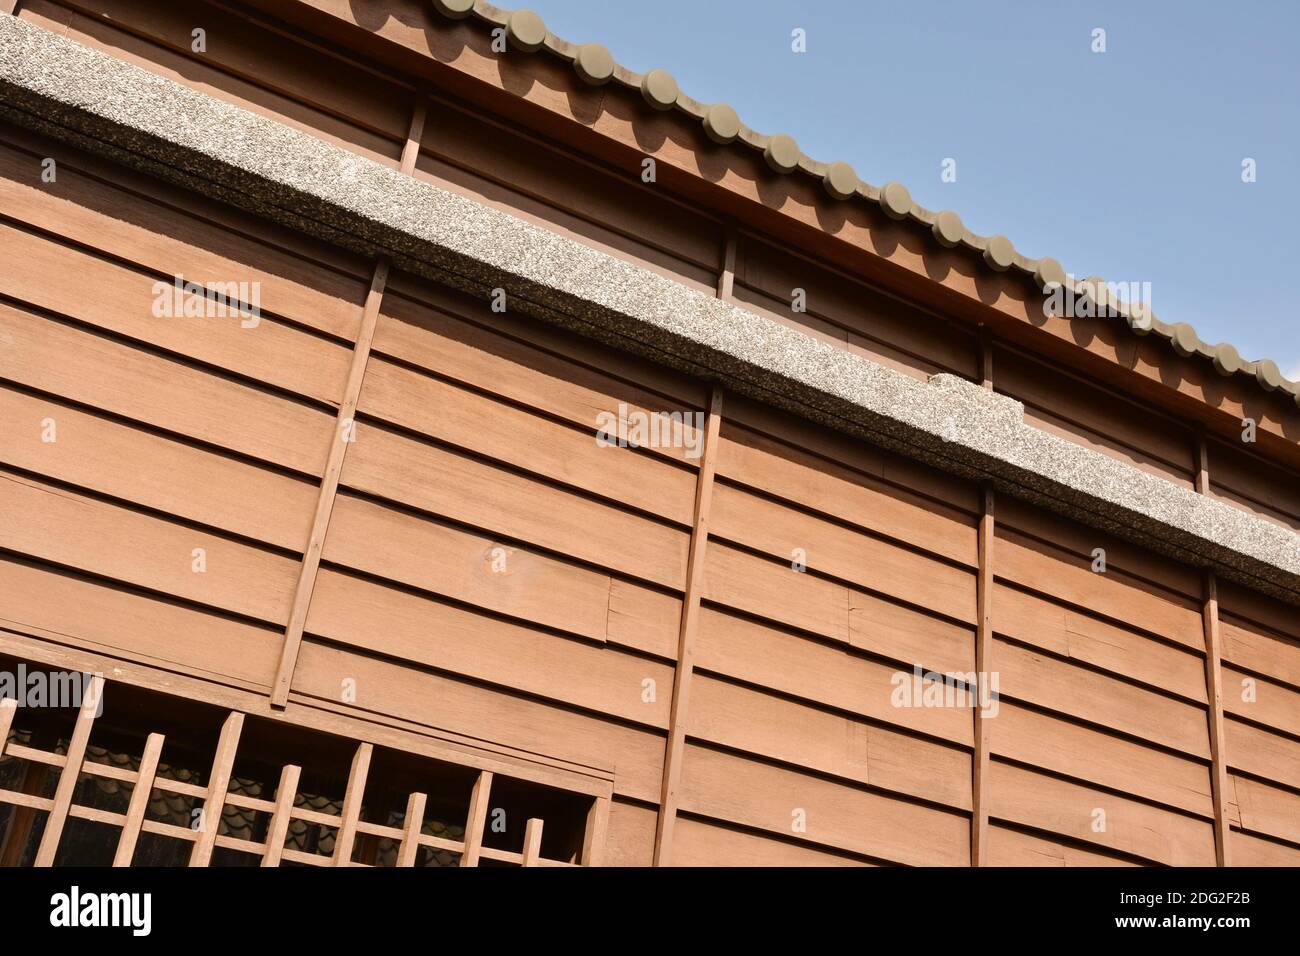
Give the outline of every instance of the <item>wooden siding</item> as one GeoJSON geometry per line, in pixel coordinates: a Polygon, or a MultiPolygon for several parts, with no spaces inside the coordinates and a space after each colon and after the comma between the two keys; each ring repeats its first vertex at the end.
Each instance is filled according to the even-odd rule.
{"type": "MultiPolygon", "coordinates": [[[[611,781],[606,864],[978,865],[1292,864],[1300,860],[1300,627],[1293,609],[1220,581],[1216,595],[1196,570],[1007,498],[922,465],[728,393],[707,468],[697,456],[710,385],[201,200],[6,125],[0,127],[0,252],[23,265],[0,278],[0,640],[151,667],[224,707],[234,692],[265,701],[283,678],[290,721],[309,711],[611,781]],[[260,282],[261,320],[153,317],[154,283],[187,280],[260,282]],[[979,668],[997,676],[997,716],[958,706],[900,705],[896,694],[917,669],[967,678],[979,668]],[[652,448],[601,447],[598,416],[619,410],[691,416],[685,442],[652,448]],[[44,156],[58,158],[57,182],[39,181],[44,156]],[[1092,570],[1095,548],[1106,549],[1106,572],[1092,570]]],[[[30,0],[21,15],[195,87],[440,183],[824,337],[919,378],[942,370],[985,382],[1025,403],[1030,422],[1191,488],[1198,461],[1191,426],[1140,413],[1132,400],[999,343],[984,367],[977,335],[743,230],[727,249],[723,219],[433,95],[421,130],[411,86],[306,43],[261,33],[223,4],[96,4],[30,0]],[[193,22],[206,24],[210,54],[196,60],[186,40],[193,22]],[[794,287],[808,293],[808,312],[789,312],[794,287]]],[[[1207,491],[1294,527],[1300,522],[1295,475],[1212,441],[1207,491]]]]}

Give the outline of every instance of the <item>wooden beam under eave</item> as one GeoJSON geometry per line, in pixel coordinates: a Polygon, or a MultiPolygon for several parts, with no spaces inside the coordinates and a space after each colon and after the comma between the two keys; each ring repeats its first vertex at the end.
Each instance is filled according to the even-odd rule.
{"type": "Polygon", "coordinates": [[[659,814],[657,822],[653,865],[670,866],[686,731],[695,638],[698,622],[708,530],[723,401],[722,387],[715,384],[711,392],[700,471],[697,480],[694,520],[688,558],[686,586],[679,630],[679,641],[669,728],[664,760],[659,814]]]}

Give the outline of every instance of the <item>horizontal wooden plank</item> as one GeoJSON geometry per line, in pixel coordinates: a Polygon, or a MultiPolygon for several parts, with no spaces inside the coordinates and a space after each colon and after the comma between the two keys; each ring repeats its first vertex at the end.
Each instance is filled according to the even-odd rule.
{"type": "MultiPolygon", "coordinates": [[[[0,279],[0,292],[30,305],[323,402],[339,404],[351,359],[351,349],[264,315],[245,316],[205,298],[177,293],[174,279],[162,280],[0,222],[0,256],[25,262],[23,269],[7,270],[0,279]],[[186,315],[186,309],[211,309],[211,314],[186,315]],[[93,297],[85,295],[88,288],[96,290],[93,297]]],[[[244,283],[238,294],[260,301],[260,291],[249,285],[246,271],[212,275],[186,275],[186,282],[227,283],[232,290],[244,283]]]]}
{"type": "Polygon", "coordinates": [[[1012,349],[994,346],[994,378],[998,390],[1045,411],[1095,450],[1128,460],[1140,467],[1151,465],[1153,469],[1188,482],[1193,470],[1194,437],[1189,427],[1152,413],[1149,406],[1130,401],[1069,374],[1062,374],[1059,366],[1012,349]]]}
{"type": "Polygon", "coordinates": [[[1223,661],[1236,665],[1243,670],[1264,675],[1295,688],[1300,688],[1300,640],[1270,630],[1250,621],[1222,613],[1220,623],[1223,642],[1223,661]]]}
{"type": "Polygon", "coordinates": [[[366,414],[542,476],[689,526],[692,520],[696,473],[634,449],[598,443],[595,420],[584,430],[572,428],[376,357],[368,363],[358,409],[366,414]]]}
{"type": "Polygon", "coordinates": [[[895,488],[869,476],[745,428],[724,421],[718,446],[717,474],[752,488],[973,567],[976,557],[976,532],[969,515],[895,488]]]}
{"type": "Polygon", "coordinates": [[[998,500],[998,530],[1011,532],[1010,537],[1020,536],[1023,544],[1046,545],[1055,559],[1090,569],[1096,548],[1103,548],[1106,553],[1108,573],[1122,572],[1123,578],[1161,598],[1199,608],[1203,595],[1203,581],[1199,571],[1126,539],[1073,520],[1011,496],[1003,496],[998,500]]]}
{"type": "Polygon", "coordinates": [[[610,589],[609,576],[564,562],[352,496],[343,493],[336,498],[322,555],[324,560],[549,627],[557,628],[598,641],[605,641],[610,589]]]}
{"type": "MultiPolygon", "coordinates": [[[[516,187],[521,185],[512,172],[500,171],[502,151],[511,149],[512,144],[500,141],[501,131],[493,130],[492,138],[497,140],[488,166],[462,166],[431,155],[427,149],[421,153],[413,176],[419,180],[511,215],[533,225],[668,278],[700,292],[712,292],[716,266],[703,266],[682,255],[694,241],[665,246],[645,241],[657,228],[641,228],[650,215],[644,196],[628,190],[622,193],[622,206],[607,207],[619,210],[621,223],[582,214],[575,215],[549,200],[562,195],[564,204],[586,210],[583,200],[593,199],[598,206],[603,197],[592,194],[590,187],[600,188],[603,170],[582,168],[582,188],[575,189],[577,167],[583,159],[575,156],[556,157],[535,141],[524,141],[529,168],[553,159],[568,167],[569,175],[564,182],[547,182],[547,195],[539,199],[516,187]],[[629,229],[629,220],[637,224],[629,229]]],[[[720,238],[720,228],[705,219],[705,230],[720,238]]],[[[434,127],[447,114],[440,110],[429,120],[434,127]]],[[[631,191],[633,183],[630,177],[618,185],[631,191]]],[[[438,129],[436,148],[447,145],[438,129]]],[[[670,205],[660,210],[671,214],[676,207],[670,205]]],[[[720,241],[710,257],[716,262],[720,241]]]]}
{"type": "Polygon", "coordinates": [[[80,410],[75,407],[0,386],[0,463],[22,469],[280,547],[300,551],[305,548],[319,489],[314,483],[255,466],[80,410]],[[56,441],[42,441],[45,419],[54,420],[56,441]]]}
{"type": "Polygon", "coordinates": [[[697,739],[890,791],[970,811],[971,798],[971,760],[969,752],[892,731],[849,716],[795,702],[698,673],[693,679],[687,734],[697,739]]]}
{"type": "Polygon", "coordinates": [[[701,593],[704,599],[843,642],[847,642],[849,590],[842,585],[814,576],[794,571],[789,563],[783,564],[761,558],[711,540],[706,550],[701,593]]]}
{"type": "Polygon", "coordinates": [[[998,578],[1107,617],[1116,622],[1132,625],[1168,640],[1203,649],[1202,614],[1190,601],[1158,589],[1109,565],[1105,574],[1091,571],[1092,558],[1071,554],[1006,529],[999,520],[994,556],[995,573],[998,578]]]}
{"type": "Polygon", "coordinates": [[[350,702],[361,711],[370,711],[502,746],[615,772],[615,793],[642,801],[657,802],[660,792],[664,735],[428,672],[305,640],[294,676],[294,691],[339,703],[347,689],[355,689],[355,700],[350,702]]]}
{"type": "Polygon", "coordinates": [[[722,227],[700,209],[673,202],[659,186],[643,184],[638,177],[614,175],[571,154],[547,147],[516,128],[485,124],[475,112],[435,100],[422,145],[429,155],[422,158],[421,168],[444,177],[449,175],[448,162],[475,176],[474,191],[486,195],[498,205],[514,206],[534,218],[550,222],[552,231],[585,234],[588,242],[606,247],[616,243],[627,255],[658,260],[649,250],[662,250],[705,269],[715,269],[722,240],[722,227]],[[619,241],[611,231],[640,241],[633,245],[619,241]],[[600,224],[600,229],[583,228],[586,222],[600,224]],[[502,182],[510,189],[491,188],[502,182]]]}
{"type": "Polygon", "coordinates": [[[967,865],[969,861],[969,818],[963,814],[942,811],[695,745],[686,746],[681,783],[681,810],[720,820],[728,821],[823,846],[863,854],[877,859],[909,865],[967,865]]]}
{"type": "Polygon", "coordinates": [[[296,36],[273,29],[266,21],[252,20],[218,4],[186,2],[151,5],[143,9],[131,0],[61,0],[92,17],[98,17],[138,33],[167,49],[190,55],[186,58],[208,65],[201,75],[210,76],[217,71],[250,80],[259,86],[299,100],[395,138],[403,137],[407,129],[406,90],[397,82],[296,36]],[[191,54],[191,32],[194,22],[204,23],[208,38],[208,48],[198,55],[191,54]]]}
{"type": "Polygon", "coordinates": [[[269,687],[278,659],[282,636],[274,631],[0,556],[0,626],[41,637],[63,634],[70,641],[118,656],[174,668],[209,679],[230,680],[269,687]]]}
{"type": "Polygon", "coordinates": [[[894,694],[904,680],[911,682],[912,673],[862,656],[843,648],[815,641],[705,607],[701,613],[695,653],[695,668],[721,674],[806,700],[966,746],[973,742],[971,709],[952,707],[900,706],[908,702],[901,697],[895,707],[894,694]]]}
{"type": "Polygon", "coordinates": [[[1214,866],[1215,855],[1212,823],[1058,779],[995,760],[989,764],[989,816],[1173,866],[1214,866]]]}
{"type": "Polygon", "coordinates": [[[1134,867],[1141,864],[1061,842],[1054,841],[1007,827],[994,824],[989,827],[988,846],[988,865],[998,867],[1090,867],[1101,866],[1134,867]]]}
{"type": "MultiPolygon", "coordinates": [[[[375,351],[584,426],[593,424],[599,414],[626,404],[630,411],[671,413],[703,410],[708,400],[703,382],[523,315],[491,312],[488,301],[473,299],[447,288],[400,272],[391,275],[376,331],[375,351]]],[[[666,456],[684,458],[678,449],[662,449],[666,456]]]]}
{"type": "Polygon", "coordinates": [[[812,423],[806,419],[740,395],[728,395],[727,423],[766,436],[789,448],[797,449],[883,481],[894,488],[930,498],[973,516],[981,510],[977,485],[861,440],[851,435],[812,423]]]}
{"type": "Polygon", "coordinates": [[[1256,780],[1229,773],[1229,791],[1240,813],[1240,825],[1244,829],[1281,838],[1296,843],[1300,843],[1300,795],[1256,780]]]}
{"type": "Polygon", "coordinates": [[[859,867],[873,865],[848,856],[836,854],[817,847],[769,837],[681,815],[674,825],[673,866],[692,867],[859,867]]]}
{"type": "Polygon", "coordinates": [[[892,596],[962,621],[975,621],[975,574],[780,504],[719,482],[713,489],[710,535],[732,541],[788,562],[798,556],[810,571],[816,571],[892,596]]]}
{"type": "Polygon", "coordinates": [[[1226,713],[1300,737],[1300,692],[1287,686],[1248,674],[1225,664],[1222,670],[1223,706],[1226,713]]]}
{"type": "Polygon", "coordinates": [[[794,288],[804,289],[808,310],[862,336],[871,336],[877,349],[886,343],[896,350],[905,350],[931,368],[952,371],[970,378],[977,372],[978,341],[970,329],[904,303],[839,273],[742,232],[737,255],[737,279],[788,304],[794,288]]]}
{"type": "Polygon", "coordinates": [[[1203,708],[1167,697],[1072,664],[996,639],[992,646],[991,670],[998,674],[1000,695],[1090,722],[1202,758],[1209,759],[1208,717],[1203,708]]]}
{"type": "Polygon", "coordinates": [[[59,158],[57,189],[39,181],[39,159],[13,146],[0,144],[0,205],[9,217],[126,260],[163,275],[179,275],[207,282],[239,279],[260,283],[261,306],[265,311],[346,340],[356,339],[366,284],[266,240],[265,235],[255,239],[130,190],[126,184],[109,183],[78,168],[76,159],[59,158]]]}
{"type": "Polygon", "coordinates": [[[680,597],[653,590],[619,578],[610,580],[610,596],[607,625],[607,637],[608,641],[671,660],[676,660],[682,605],[680,597]]]}
{"type": "Polygon", "coordinates": [[[1207,443],[1212,487],[1254,503],[1286,519],[1294,526],[1300,517],[1300,474],[1254,454],[1240,443],[1233,445],[1211,438],[1207,443]]]}
{"type": "Polygon", "coordinates": [[[1050,652],[1202,703],[1206,701],[1204,662],[1200,655],[1175,648],[1149,637],[1075,609],[1000,583],[994,583],[990,605],[994,629],[997,633],[1050,652]]]}
{"type": "Polygon", "coordinates": [[[666,728],[673,679],[671,667],[603,647],[550,634],[356,578],[328,569],[319,571],[306,624],[307,632],[344,644],[660,728],[666,728]],[[644,681],[654,681],[653,697],[647,692],[644,681]]]}
{"type": "Polygon", "coordinates": [[[277,625],[285,623],[298,575],[299,561],[26,478],[0,471],[0,548],[252,617],[277,625]],[[203,570],[196,571],[194,549],[202,549],[203,570]]]}
{"type": "Polygon", "coordinates": [[[1168,806],[1209,817],[1213,816],[1210,770],[1206,765],[1002,701],[996,716],[983,720],[991,753],[1049,771],[1158,802],[1168,806]]]}
{"type": "Polygon", "coordinates": [[[975,637],[974,630],[850,588],[849,595],[849,643],[854,647],[867,652],[942,673],[968,673],[974,669],[974,651],[975,637]]]}
{"type": "Polygon", "coordinates": [[[507,534],[539,546],[614,570],[680,590],[684,584],[688,533],[441,448],[360,422],[342,472],[342,485],[475,526],[486,531],[507,534]]]}
{"type": "Polygon", "coordinates": [[[58,322],[51,321],[0,303],[0,378],[79,402],[309,475],[322,475],[336,417],[323,410],[310,407],[58,322]]]}
{"type": "Polygon", "coordinates": [[[1300,867],[1300,848],[1289,846],[1235,830],[1230,831],[1228,841],[1230,858],[1234,866],[1289,867],[1300,867]]]}
{"type": "Polygon", "coordinates": [[[738,305],[751,313],[842,350],[863,356],[874,363],[921,381],[927,380],[931,375],[949,370],[943,366],[911,353],[879,338],[865,336],[821,314],[814,307],[797,313],[791,307],[792,297],[789,292],[783,295],[771,295],[742,281],[734,282],[731,299],[738,305]]]}
{"type": "Polygon", "coordinates": [[[1300,790],[1300,742],[1244,723],[1234,719],[1224,720],[1226,745],[1225,759],[1228,767],[1300,790]]]}

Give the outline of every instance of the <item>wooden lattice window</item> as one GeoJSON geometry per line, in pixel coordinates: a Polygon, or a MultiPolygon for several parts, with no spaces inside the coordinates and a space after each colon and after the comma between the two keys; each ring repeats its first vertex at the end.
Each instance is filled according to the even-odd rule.
{"type": "Polygon", "coordinates": [[[0,865],[152,865],[567,866],[593,862],[602,810],[600,798],[231,711],[222,712],[193,702],[92,677],[87,705],[78,710],[20,707],[11,699],[0,700],[0,865]],[[96,717],[94,697],[103,698],[102,715],[96,717]]]}

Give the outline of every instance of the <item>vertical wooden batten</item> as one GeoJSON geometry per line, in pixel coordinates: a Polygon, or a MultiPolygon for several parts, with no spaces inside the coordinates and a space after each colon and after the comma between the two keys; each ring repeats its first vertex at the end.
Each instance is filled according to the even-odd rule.
{"type": "Polygon", "coordinates": [[[301,772],[301,767],[294,765],[287,765],[283,767],[276,793],[275,806],[268,829],[266,848],[261,865],[263,867],[279,867],[285,841],[291,821],[291,817],[301,772]]]}
{"type": "Polygon", "coordinates": [[[465,831],[464,848],[460,861],[460,867],[474,867],[478,865],[489,804],[493,774],[488,771],[481,771],[473,786],[465,831]]]}
{"type": "Polygon", "coordinates": [[[680,622],[677,664],[674,674],[674,686],[667,743],[665,749],[660,804],[653,861],[655,866],[670,865],[682,762],[684,751],[695,635],[698,620],[704,563],[708,537],[709,517],[715,471],[723,398],[722,388],[715,384],[711,392],[700,471],[697,481],[693,528],[689,548],[685,591],[680,622]]]}
{"type": "MultiPolygon", "coordinates": [[[[1221,867],[1228,866],[1227,782],[1226,753],[1222,688],[1221,643],[1217,578],[1213,571],[1205,571],[1203,577],[1203,602],[1202,611],[1205,646],[1205,667],[1209,734],[1212,765],[1212,787],[1216,865],[1221,867]]],[[[1209,494],[1210,469],[1205,429],[1198,429],[1196,438],[1195,489],[1199,494],[1209,494]]]]}
{"type": "MultiPolygon", "coordinates": [[[[989,736],[980,705],[979,690],[985,686],[991,657],[992,627],[991,603],[994,572],[995,501],[992,489],[985,485],[981,490],[981,511],[977,531],[977,624],[975,653],[976,689],[977,694],[973,717],[972,800],[971,835],[971,865],[977,867],[987,864],[988,822],[988,808],[989,736]]],[[[986,389],[994,388],[992,335],[986,325],[979,326],[980,368],[981,385],[986,389]]]]}
{"type": "Polygon", "coordinates": [[[1216,866],[1229,866],[1227,808],[1227,792],[1228,788],[1222,686],[1221,644],[1217,580],[1213,571],[1206,571],[1204,575],[1205,600],[1203,607],[1203,616],[1205,639],[1205,668],[1207,687],[1208,720],[1212,766],[1212,786],[1216,859],[1216,866]]]}
{"type": "Polygon", "coordinates": [[[987,326],[981,323],[979,329],[981,383],[984,388],[993,389],[993,349],[991,333],[987,326]]]}
{"type": "Polygon", "coordinates": [[[365,790],[373,749],[371,743],[361,743],[354,754],[340,816],[341,820],[336,836],[332,866],[351,866],[352,853],[364,799],[365,790]]]}
{"type": "Polygon", "coordinates": [[[1204,429],[1198,429],[1195,453],[1196,461],[1195,480],[1195,490],[1200,494],[1205,495],[1209,494],[1209,471],[1208,446],[1204,429]]]}
{"type": "Polygon", "coordinates": [[[721,268],[719,272],[716,289],[718,298],[725,301],[731,299],[733,293],[735,265],[737,248],[737,231],[735,226],[729,224],[726,228],[721,260],[721,268]]]}
{"type": "Polygon", "coordinates": [[[191,867],[203,867],[209,865],[212,852],[215,847],[227,793],[244,721],[244,713],[231,712],[223,725],[209,777],[209,783],[202,812],[202,825],[198,832],[189,863],[191,867]]]}
{"type": "Polygon", "coordinates": [[[427,800],[427,795],[421,792],[412,792],[409,797],[403,820],[403,834],[395,865],[400,868],[414,867],[418,854],[420,837],[427,800]]]}
{"type": "Polygon", "coordinates": [[[611,805],[610,796],[596,797],[588,812],[584,837],[582,854],[580,862],[584,866],[600,866],[603,862],[605,846],[608,834],[608,824],[611,805]]]}
{"type": "Polygon", "coordinates": [[[147,739],[120,836],[113,863],[113,867],[130,867],[139,835],[145,817],[164,740],[163,734],[151,733],[147,739]]]}
{"type": "Polygon", "coordinates": [[[331,439],[331,445],[320,489],[311,532],[299,575],[278,666],[270,696],[271,705],[280,709],[286,706],[325,540],[347,449],[354,435],[356,410],[388,274],[388,260],[382,259],[376,263],[344,393],[331,439]]]}
{"type": "Polygon", "coordinates": [[[539,865],[541,844],[544,824],[540,818],[529,818],[526,823],[522,861],[522,867],[534,867],[539,865]]]}
{"type": "Polygon", "coordinates": [[[980,703],[979,689],[985,688],[991,655],[992,633],[991,600],[993,587],[994,534],[995,530],[995,502],[993,490],[987,486],[982,489],[982,507],[978,530],[977,620],[975,662],[977,696],[973,713],[974,747],[972,775],[971,866],[982,866],[987,864],[988,812],[989,733],[980,703]]]}
{"type": "MultiPolygon", "coordinates": [[[[286,707],[325,540],[348,445],[355,434],[355,416],[389,272],[389,261],[382,256],[375,264],[342,400],[339,409],[306,551],[302,562],[277,670],[271,690],[270,701],[274,708],[286,707]]],[[[401,156],[401,171],[408,175],[414,172],[427,115],[427,96],[417,91],[406,142],[401,156]]]]}
{"type": "Polygon", "coordinates": [[[104,682],[102,676],[94,675],[89,682],[89,692],[78,713],[56,789],[34,863],[38,867],[53,866],[58,846],[69,811],[84,759],[91,731],[102,699],[104,682]]]}

